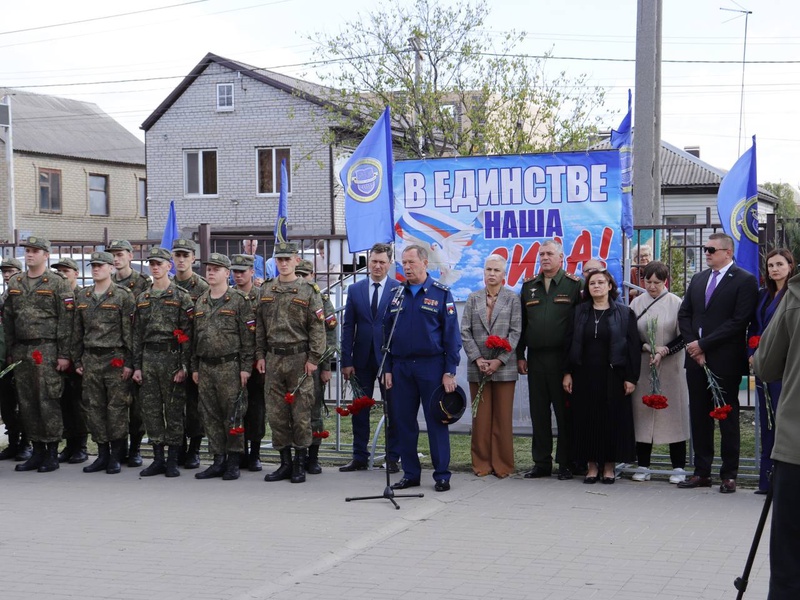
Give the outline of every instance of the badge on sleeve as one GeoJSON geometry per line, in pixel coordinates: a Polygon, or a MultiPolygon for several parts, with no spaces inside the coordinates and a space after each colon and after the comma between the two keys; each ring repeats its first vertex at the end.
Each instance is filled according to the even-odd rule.
{"type": "Polygon", "coordinates": [[[446,305],[446,310],[448,315],[450,316],[455,315],[455,303],[453,302],[447,302],[446,305]]]}

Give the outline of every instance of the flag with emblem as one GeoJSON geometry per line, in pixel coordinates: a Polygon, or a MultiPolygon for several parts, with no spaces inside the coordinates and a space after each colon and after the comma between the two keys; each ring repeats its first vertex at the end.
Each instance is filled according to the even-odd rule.
{"type": "Polygon", "coordinates": [[[340,172],[340,179],[344,188],[345,198],[345,221],[348,244],[350,252],[357,252],[370,249],[375,243],[392,243],[394,234],[392,179],[393,159],[390,110],[387,106],[381,116],[353,153],[340,172]]]}
{"type": "MultiPolygon", "coordinates": [[[[174,240],[180,238],[175,210],[174,199],[170,203],[169,213],[162,236],[161,243],[161,247],[171,251],[174,240]]],[[[171,263],[170,274],[175,276],[175,269],[174,264],[171,263]]]]}
{"type": "Polygon", "coordinates": [[[288,210],[287,206],[288,200],[288,179],[285,159],[282,159],[281,164],[280,187],[278,211],[275,224],[274,233],[276,243],[287,241],[288,237],[287,221],[288,217],[288,210]]]}

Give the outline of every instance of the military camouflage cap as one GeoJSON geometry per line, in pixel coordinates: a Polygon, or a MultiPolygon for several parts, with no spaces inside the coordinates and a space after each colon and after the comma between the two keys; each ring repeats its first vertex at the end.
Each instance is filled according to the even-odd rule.
{"type": "Polygon", "coordinates": [[[189,239],[182,238],[178,238],[173,241],[172,248],[173,253],[177,251],[191,252],[196,253],[196,246],[195,242],[189,239]]]}
{"type": "Polygon", "coordinates": [[[156,246],[151,248],[147,257],[147,260],[150,261],[154,260],[164,262],[168,262],[171,260],[172,256],[171,252],[167,249],[156,246]]]}
{"type": "Polygon", "coordinates": [[[74,259],[67,257],[62,257],[56,262],[51,265],[51,268],[66,267],[74,270],[79,273],[79,268],[77,263],[74,259]]]}
{"type": "Polygon", "coordinates": [[[295,273],[302,275],[308,275],[314,273],[314,265],[308,260],[303,259],[295,268],[295,273]]]}
{"type": "Polygon", "coordinates": [[[51,246],[50,241],[41,237],[31,236],[26,239],[19,244],[23,247],[25,247],[41,249],[49,253],[51,250],[51,246]]]}
{"type": "Polygon", "coordinates": [[[275,247],[274,254],[275,258],[288,257],[293,257],[299,253],[299,248],[297,243],[293,242],[279,242],[275,247]]]}
{"type": "Polygon", "coordinates": [[[126,250],[132,253],[133,252],[133,248],[129,241],[125,240],[111,240],[108,245],[106,249],[109,253],[110,252],[122,250],[126,250]]]}
{"type": "Polygon", "coordinates": [[[231,268],[231,262],[229,258],[225,255],[220,253],[211,253],[207,259],[203,261],[203,264],[210,265],[214,265],[222,267],[229,269],[231,268]]]}
{"type": "Polygon", "coordinates": [[[90,265],[99,264],[106,264],[113,265],[114,258],[111,253],[107,252],[98,251],[91,254],[90,265]]]}
{"type": "Polygon", "coordinates": [[[245,271],[249,269],[254,267],[254,257],[250,255],[242,254],[234,254],[231,258],[231,264],[230,269],[236,271],[245,271]]]}
{"type": "Polygon", "coordinates": [[[9,269],[14,268],[21,271],[22,269],[22,263],[18,259],[11,257],[3,259],[0,265],[0,270],[5,269],[9,269]]]}

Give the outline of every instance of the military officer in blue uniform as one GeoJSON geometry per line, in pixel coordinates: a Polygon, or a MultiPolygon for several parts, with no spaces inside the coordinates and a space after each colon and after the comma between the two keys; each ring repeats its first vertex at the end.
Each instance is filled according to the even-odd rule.
{"type": "Polygon", "coordinates": [[[394,295],[384,321],[384,329],[387,336],[395,319],[397,323],[385,365],[385,387],[390,390],[400,455],[404,474],[401,480],[391,486],[394,490],[420,486],[421,468],[417,450],[419,432],[417,414],[421,403],[427,426],[436,492],[444,492],[450,489],[450,447],[448,426],[434,418],[431,404],[435,392],[442,386],[448,394],[456,389],[456,369],[460,360],[461,338],[454,300],[448,287],[431,278],[427,272],[428,254],[424,246],[410,245],[402,252],[402,264],[406,281],[394,295]]]}

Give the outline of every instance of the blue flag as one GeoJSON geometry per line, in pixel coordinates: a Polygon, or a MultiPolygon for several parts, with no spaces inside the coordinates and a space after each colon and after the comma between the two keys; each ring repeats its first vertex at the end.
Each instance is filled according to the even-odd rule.
{"type": "Polygon", "coordinates": [[[622,204],[621,227],[624,233],[629,239],[633,237],[632,181],[632,165],[633,161],[632,148],[633,143],[631,122],[632,118],[631,101],[632,96],[629,88],[628,93],[628,110],[617,130],[611,130],[611,143],[613,147],[620,150],[621,181],[622,191],[622,204]]]}
{"type": "Polygon", "coordinates": [[[724,177],[719,188],[717,203],[720,220],[725,232],[735,240],[735,256],[737,265],[758,277],[759,272],[758,235],[758,198],[756,148],[756,137],[753,135],[753,146],[739,158],[731,169],[724,177]]]}
{"type": "Polygon", "coordinates": [[[349,251],[354,252],[368,250],[374,243],[389,243],[393,241],[394,232],[392,180],[393,158],[390,118],[390,110],[387,106],[385,111],[359,145],[340,172],[340,177],[345,193],[345,220],[349,251]]]}
{"type": "MultiPolygon", "coordinates": [[[[180,238],[177,221],[174,203],[174,199],[170,203],[169,213],[162,236],[161,243],[161,247],[166,249],[171,250],[172,246],[174,240],[180,238]]],[[[170,270],[170,274],[175,275],[174,263],[170,270]]]]}
{"type": "Polygon", "coordinates": [[[288,180],[286,168],[285,159],[281,160],[281,175],[279,199],[279,205],[275,224],[274,233],[276,243],[288,241],[288,232],[287,228],[288,210],[287,206],[288,188],[288,180]]]}

